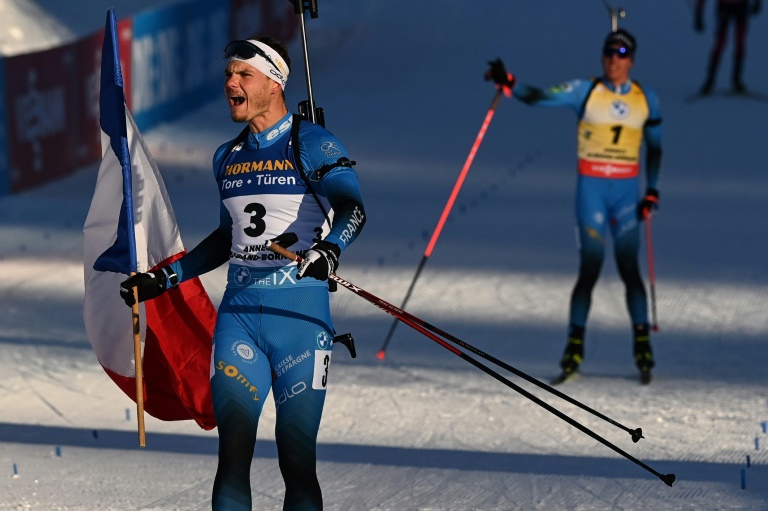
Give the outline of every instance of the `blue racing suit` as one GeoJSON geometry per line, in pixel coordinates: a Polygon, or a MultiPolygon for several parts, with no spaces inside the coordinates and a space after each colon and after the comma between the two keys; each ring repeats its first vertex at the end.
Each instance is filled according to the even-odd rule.
{"type": "Polygon", "coordinates": [[[613,238],[616,264],[626,290],[626,303],[633,325],[648,325],[647,299],[638,264],[639,234],[638,195],[640,150],[643,140],[646,146],[645,163],[647,188],[658,191],[661,154],[661,118],[658,98],[654,92],[631,80],[617,88],[603,79],[582,80],[576,79],[548,89],[540,89],[520,84],[514,90],[515,97],[530,105],[569,107],[578,117],[578,175],[575,205],[580,257],[579,275],[571,296],[570,311],[570,327],[585,328],[590,307],[592,291],[597,281],[604,257],[605,236],[608,228],[613,238]]]}
{"type": "Polygon", "coordinates": [[[213,492],[213,510],[252,510],[250,472],[260,412],[271,389],[276,408],[276,439],[280,468],[286,486],[284,510],[322,510],[322,497],[316,474],[316,440],[325,398],[334,332],[330,312],[328,283],[309,277],[296,279],[296,263],[268,251],[265,242],[287,232],[297,233],[299,241],[289,248],[300,255],[321,239],[337,244],[342,253],[357,236],[366,221],[357,176],[340,141],[321,126],[287,115],[272,127],[260,133],[244,132],[237,138],[220,146],[214,154],[213,168],[221,200],[219,227],[185,256],[168,266],[182,281],[198,276],[229,261],[227,286],[220,305],[215,328],[211,377],[212,399],[219,432],[219,461],[213,492]]]}

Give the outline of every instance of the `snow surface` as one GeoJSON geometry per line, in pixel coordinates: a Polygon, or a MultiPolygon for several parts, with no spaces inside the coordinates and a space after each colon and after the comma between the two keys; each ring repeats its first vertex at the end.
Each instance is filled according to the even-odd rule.
{"type": "MultiPolygon", "coordinates": [[[[768,102],[720,94],[688,105],[685,100],[701,83],[712,34],[694,34],[689,1],[627,0],[624,26],[636,34],[640,44],[633,76],[660,94],[664,118],[664,158],[660,213],[652,225],[659,332],[653,339],[658,366],[651,386],[638,385],[632,361],[629,323],[613,261],[608,257],[593,299],[582,377],[561,390],[629,428],[642,427],[645,437],[637,444],[623,431],[510,375],[511,379],[661,473],[678,475],[673,488],[409,328],[399,324],[384,361],[375,358],[393,319],[343,288],[332,297],[337,331],[355,334],[358,359],[337,350],[320,438],[318,471],[328,510],[768,510],[768,438],[762,425],[768,418],[768,301],[765,142],[768,102]]],[[[611,24],[604,2],[417,2],[401,0],[319,0],[320,17],[307,23],[315,99],[325,109],[327,126],[345,143],[359,171],[369,219],[364,233],[342,259],[338,275],[399,306],[495,92],[482,78],[488,60],[500,57],[522,82],[544,85],[600,72],[599,47],[611,24]]],[[[138,448],[135,407],[104,374],[91,351],[82,324],[82,227],[95,185],[96,166],[22,195],[0,197],[0,510],[207,510],[216,466],[216,432],[204,432],[191,422],[161,422],[147,416],[147,448],[138,448]]],[[[575,120],[568,110],[535,109],[505,98],[500,104],[450,218],[408,304],[407,310],[544,382],[554,375],[565,339],[568,301],[577,263],[573,233],[575,120]]],[[[238,133],[220,99],[174,122],[144,133],[165,178],[186,245],[191,248],[215,227],[218,203],[208,164],[214,147],[238,133]]],[[[14,1],[0,3],[3,52],[14,26],[22,33],[17,43],[33,49],[44,32],[48,42],[101,28],[107,6],[97,1],[14,1]],[[45,19],[60,32],[45,31],[40,13],[55,13],[45,19]],[[65,15],[68,4],[80,15],[65,15]]],[[[274,408],[266,407],[252,470],[254,509],[281,510],[282,489],[273,440],[274,408]]],[[[764,15],[753,20],[744,79],[748,87],[768,93],[767,38],[764,15]]],[[[216,270],[202,279],[216,303],[223,292],[224,273],[216,270]]],[[[290,106],[307,96],[300,70],[288,84],[290,106]]],[[[118,16],[128,16],[152,2],[115,1],[118,16]]],[[[718,84],[725,88],[730,71],[730,41],[718,84]]],[[[301,69],[300,47],[293,45],[294,69],[301,69]]]]}

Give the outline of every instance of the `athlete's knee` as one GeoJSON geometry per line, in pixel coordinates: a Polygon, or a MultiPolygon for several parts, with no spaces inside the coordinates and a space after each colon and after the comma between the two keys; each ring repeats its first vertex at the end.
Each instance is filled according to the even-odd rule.
{"type": "Polygon", "coordinates": [[[590,242],[588,243],[583,243],[579,252],[580,258],[580,275],[594,275],[598,274],[602,265],[604,257],[604,251],[602,243],[590,242]]]}

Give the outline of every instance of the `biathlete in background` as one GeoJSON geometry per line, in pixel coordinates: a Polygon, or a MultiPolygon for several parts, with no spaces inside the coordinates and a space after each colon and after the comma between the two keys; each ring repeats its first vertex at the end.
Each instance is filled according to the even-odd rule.
{"type": "MultiPolygon", "coordinates": [[[[714,86],[721,56],[725,46],[728,29],[732,22],[734,27],[733,38],[734,46],[732,75],[731,80],[732,90],[737,93],[745,93],[746,89],[742,80],[743,66],[746,49],[746,39],[749,15],[757,15],[761,8],[761,0],[718,0],[716,8],[717,14],[715,37],[709,59],[705,81],[700,90],[701,94],[706,95],[710,94],[714,86]]],[[[695,12],[694,28],[698,32],[704,32],[704,5],[707,0],[697,0],[695,12]]]]}
{"type": "MultiPolygon", "coordinates": [[[[658,189],[662,148],[661,114],[658,98],[652,90],[630,79],[629,75],[633,64],[637,46],[635,38],[627,31],[620,29],[606,36],[602,50],[603,74],[599,78],[571,80],[557,86],[544,89],[511,82],[515,98],[529,105],[571,108],[578,118],[578,173],[575,204],[578,247],[580,258],[578,278],[571,296],[567,342],[560,364],[563,373],[553,381],[559,383],[575,374],[584,358],[585,332],[592,294],[603,263],[607,230],[612,234],[616,264],[626,291],[626,304],[631,320],[634,359],[644,384],[650,382],[654,359],[651,348],[647,297],[638,261],[640,224],[656,211],[659,201],[658,189]],[[645,194],[639,197],[641,147],[645,141],[645,194]]],[[[490,74],[501,78],[507,74],[500,61],[491,62],[490,74]]]]}

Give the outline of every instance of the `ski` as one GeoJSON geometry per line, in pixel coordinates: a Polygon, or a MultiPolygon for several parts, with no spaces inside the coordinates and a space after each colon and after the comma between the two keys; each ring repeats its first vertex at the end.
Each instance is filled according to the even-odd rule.
{"type": "Polygon", "coordinates": [[[550,384],[554,386],[566,383],[567,382],[572,381],[578,378],[581,375],[576,371],[567,372],[563,371],[559,375],[555,377],[550,380],[550,384]]]}
{"type": "MultiPolygon", "coordinates": [[[[577,370],[572,372],[562,372],[550,380],[550,385],[555,386],[561,385],[579,379],[581,375],[577,370]]],[[[651,383],[652,379],[651,369],[640,370],[639,382],[643,385],[647,385],[651,383]]]]}

